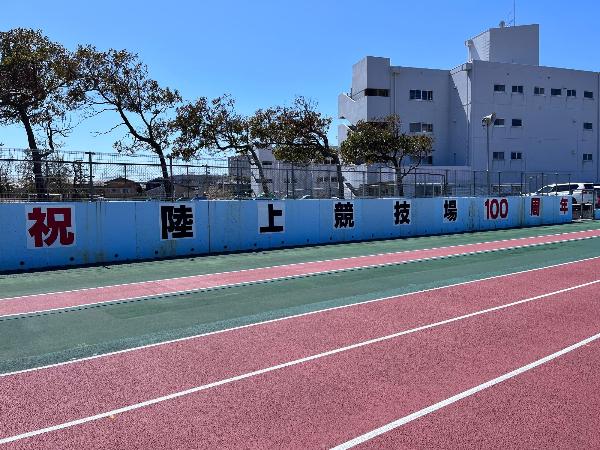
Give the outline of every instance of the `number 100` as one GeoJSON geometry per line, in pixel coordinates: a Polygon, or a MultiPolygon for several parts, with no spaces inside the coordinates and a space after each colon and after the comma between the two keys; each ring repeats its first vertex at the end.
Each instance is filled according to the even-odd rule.
{"type": "Polygon", "coordinates": [[[495,198],[491,199],[487,199],[485,202],[486,212],[486,219],[490,220],[494,220],[499,217],[503,219],[508,216],[508,200],[503,198],[499,201],[495,198]]]}

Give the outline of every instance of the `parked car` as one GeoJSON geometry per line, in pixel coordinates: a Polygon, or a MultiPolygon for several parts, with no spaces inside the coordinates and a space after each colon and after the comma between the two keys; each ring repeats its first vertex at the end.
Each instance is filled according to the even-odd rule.
{"type": "Polygon", "coordinates": [[[572,182],[574,183],[564,183],[552,184],[545,186],[534,193],[537,195],[543,195],[572,196],[572,204],[585,203],[592,203],[594,200],[594,194],[593,194],[595,187],[593,183],[572,182]]]}

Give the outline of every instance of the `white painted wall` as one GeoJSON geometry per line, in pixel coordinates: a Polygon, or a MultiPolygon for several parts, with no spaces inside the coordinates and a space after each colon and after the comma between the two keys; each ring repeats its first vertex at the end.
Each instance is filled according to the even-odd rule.
{"type": "Polygon", "coordinates": [[[492,28],[466,41],[468,51],[468,61],[470,62],[478,60],[492,62],[503,62],[528,65],[539,65],[539,24],[521,26],[492,28]]]}
{"type": "Polygon", "coordinates": [[[597,130],[598,124],[598,73],[565,69],[479,61],[473,61],[471,111],[472,123],[470,144],[474,150],[473,168],[485,169],[486,161],[486,135],[480,121],[483,116],[495,112],[499,118],[505,118],[505,127],[491,127],[490,151],[505,151],[505,161],[493,161],[492,170],[545,171],[569,172],[582,181],[597,180],[598,146],[597,130]],[[511,161],[509,154],[513,151],[523,152],[523,161],[511,161]],[[524,85],[524,94],[511,92],[513,85],[524,85]],[[524,125],[519,128],[511,126],[513,118],[522,119],[524,125]],[[505,84],[506,92],[494,92],[494,84],[505,84]],[[583,153],[593,153],[593,162],[583,162],[583,153]],[[534,86],[545,88],[545,95],[534,95],[534,86]],[[594,100],[582,98],[585,90],[594,92],[594,100]],[[561,89],[563,95],[555,97],[551,96],[551,88],[561,89]],[[576,97],[567,97],[567,89],[576,89],[576,97]],[[592,122],[593,130],[584,130],[583,122],[592,122]]]}
{"type": "Polygon", "coordinates": [[[391,71],[393,79],[393,88],[391,96],[392,113],[397,114],[402,121],[401,126],[402,132],[409,133],[410,122],[433,123],[434,150],[432,156],[435,165],[450,165],[455,163],[450,151],[446,150],[450,147],[448,132],[450,75],[447,70],[424,69],[405,67],[393,67],[391,71]],[[411,100],[409,95],[411,90],[433,90],[433,100],[411,100]]]}

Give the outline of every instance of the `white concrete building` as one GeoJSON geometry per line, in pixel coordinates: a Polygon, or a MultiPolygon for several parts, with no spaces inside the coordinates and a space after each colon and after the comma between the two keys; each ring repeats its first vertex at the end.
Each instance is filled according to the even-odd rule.
{"type": "Polygon", "coordinates": [[[396,114],[401,118],[403,131],[432,133],[435,140],[433,155],[429,163],[435,166],[468,166],[475,170],[486,170],[488,163],[486,128],[482,126],[482,118],[492,113],[497,115],[490,129],[489,159],[492,171],[538,172],[559,173],[578,181],[599,181],[600,103],[600,73],[580,70],[539,66],[539,25],[520,26],[492,28],[467,41],[468,61],[450,70],[390,66],[389,58],[367,56],[352,67],[352,92],[339,95],[338,102],[339,117],[349,122],[338,127],[339,142],[344,140],[351,125],[359,120],[373,121],[390,114],[396,114]]]}

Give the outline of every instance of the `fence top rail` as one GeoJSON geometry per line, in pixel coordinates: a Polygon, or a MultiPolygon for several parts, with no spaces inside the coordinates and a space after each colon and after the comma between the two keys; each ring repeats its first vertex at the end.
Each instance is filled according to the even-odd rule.
{"type": "MultiPolygon", "coordinates": [[[[90,154],[95,161],[117,162],[124,162],[144,160],[150,163],[160,163],[158,155],[151,153],[126,153],[77,150],[63,150],[61,149],[54,151],[47,149],[38,149],[39,154],[63,158],[63,160],[82,160],[87,162],[90,154]]],[[[4,157],[4,155],[31,155],[33,150],[29,149],[5,147],[0,147],[0,157],[4,157]]],[[[222,157],[201,156],[190,160],[199,163],[220,163],[227,164],[227,157],[222,157]]],[[[183,158],[172,158],[173,161],[186,162],[183,158]]],[[[170,155],[165,155],[165,158],[169,159],[170,155]]]]}

